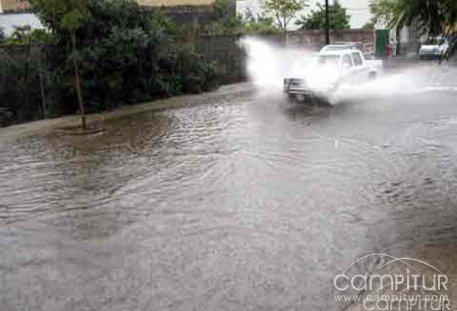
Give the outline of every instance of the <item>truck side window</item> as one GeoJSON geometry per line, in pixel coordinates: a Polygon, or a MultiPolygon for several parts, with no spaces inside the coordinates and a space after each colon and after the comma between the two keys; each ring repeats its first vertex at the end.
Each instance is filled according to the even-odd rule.
{"type": "Polygon", "coordinates": [[[352,53],[352,55],[354,62],[355,66],[361,66],[363,63],[362,59],[359,53],[352,53]]]}
{"type": "Polygon", "coordinates": [[[347,54],[343,55],[342,63],[342,67],[344,68],[348,68],[353,67],[353,65],[351,57],[347,54]]]}

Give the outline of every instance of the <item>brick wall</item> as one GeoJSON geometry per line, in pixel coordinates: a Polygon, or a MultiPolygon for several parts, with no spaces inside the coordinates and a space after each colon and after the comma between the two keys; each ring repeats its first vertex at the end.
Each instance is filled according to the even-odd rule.
{"type": "MultiPolygon", "coordinates": [[[[292,46],[303,47],[312,50],[318,50],[325,45],[325,30],[305,30],[303,31],[298,31],[288,32],[287,37],[287,42],[288,46],[292,46]]],[[[350,30],[330,31],[330,43],[341,42],[358,42],[362,43],[366,52],[370,52],[374,49],[375,35],[373,31],[358,29],[348,29],[350,30]]]]}

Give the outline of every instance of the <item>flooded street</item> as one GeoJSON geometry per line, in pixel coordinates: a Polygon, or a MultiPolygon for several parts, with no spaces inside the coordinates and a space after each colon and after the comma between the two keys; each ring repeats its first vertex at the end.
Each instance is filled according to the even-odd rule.
{"type": "Polygon", "coordinates": [[[430,79],[415,91],[348,100],[335,107],[288,106],[278,94],[259,93],[228,96],[205,104],[171,110],[153,111],[104,122],[105,133],[85,137],[64,135],[58,132],[8,140],[0,145],[0,290],[2,311],[23,310],[304,310],[342,310],[344,305],[332,299],[333,277],[360,256],[376,252],[427,260],[449,275],[450,283],[457,281],[457,72],[447,72],[444,78],[430,79]]]}

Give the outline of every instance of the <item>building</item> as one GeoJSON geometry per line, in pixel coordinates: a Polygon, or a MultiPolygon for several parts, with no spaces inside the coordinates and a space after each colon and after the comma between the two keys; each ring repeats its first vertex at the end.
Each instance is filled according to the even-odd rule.
{"type": "Polygon", "coordinates": [[[36,15],[30,12],[31,6],[29,2],[24,0],[0,0],[0,28],[2,28],[5,35],[8,36],[13,32],[15,27],[20,26],[29,26],[34,29],[44,28],[40,21],[36,15]]]}
{"type": "Polygon", "coordinates": [[[31,7],[29,1],[25,0],[0,0],[0,12],[5,13],[13,13],[26,12],[30,11],[31,7]]]}

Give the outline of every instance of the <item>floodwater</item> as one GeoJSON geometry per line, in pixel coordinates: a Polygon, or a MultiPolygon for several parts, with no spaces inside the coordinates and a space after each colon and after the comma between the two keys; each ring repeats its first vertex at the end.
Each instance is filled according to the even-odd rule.
{"type": "Polygon", "coordinates": [[[57,133],[19,138],[0,145],[0,290],[2,311],[23,310],[339,310],[345,306],[332,299],[333,277],[360,256],[375,252],[426,259],[451,276],[457,277],[457,91],[452,85],[457,79],[428,79],[428,86],[409,93],[379,94],[372,97],[358,96],[335,107],[287,106],[278,94],[236,95],[193,107],[147,113],[105,122],[105,133],[91,136],[68,136],[57,133]]]}

